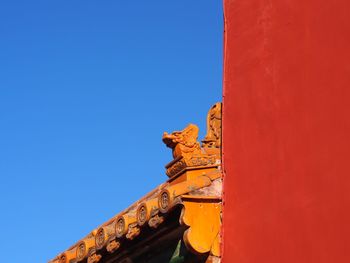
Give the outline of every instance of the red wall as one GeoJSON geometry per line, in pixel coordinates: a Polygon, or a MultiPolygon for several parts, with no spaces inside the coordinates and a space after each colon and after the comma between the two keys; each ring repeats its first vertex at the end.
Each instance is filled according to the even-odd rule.
{"type": "Polygon", "coordinates": [[[224,0],[225,22],[224,91],[223,125],[224,195],[223,263],[249,262],[253,263],[350,262],[350,0],[224,0]]]}

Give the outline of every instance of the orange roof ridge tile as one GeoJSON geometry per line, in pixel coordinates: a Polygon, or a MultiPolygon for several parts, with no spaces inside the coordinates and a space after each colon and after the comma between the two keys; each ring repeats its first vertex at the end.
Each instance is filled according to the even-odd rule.
{"type": "MultiPolygon", "coordinates": [[[[174,159],[166,167],[166,174],[170,177],[167,181],[148,193],[128,207],[101,225],[75,244],[52,260],[51,263],[65,263],[80,262],[86,260],[91,263],[100,261],[103,257],[97,253],[101,250],[113,253],[119,249],[124,240],[132,240],[141,234],[146,225],[155,229],[166,221],[165,215],[181,204],[187,212],[181,213],[182,223],[191,226],[192,214],[188,209],[193,209],[203,215],[207,212],[202,209],[203,205],[208,211],[212,211],[213,215],[206,215],[212,222],[217,223],[221,205],[221,103],[217,103],[210,109],[207,119],[207,134],[201,144],[197,141],[198,133],[198,126],[191,124],[181,131],[176,131],[170,134],[164,132],[163,141],[172,150],[174,159]],[[198,200],[203,203],[200,207],[195,204],[198,200]]],[[[209,241],[205,240],[203,244],[205,250],[211,251],[211,242],[216,242],[213,237],[218,235],[219,228],[215,227],[215,232],[207,235],[209,241]]],[[[190,245],[193,237],[186,232],[186,239],[190,245]]],[[[205,225],[205,221],[198,224],[200,232],[205,225]]],[[[219,250],[215,248],[212,252],[217,255],[219,250]]],[[[200,235],[196,232],[195,236],[200,235]]]]}

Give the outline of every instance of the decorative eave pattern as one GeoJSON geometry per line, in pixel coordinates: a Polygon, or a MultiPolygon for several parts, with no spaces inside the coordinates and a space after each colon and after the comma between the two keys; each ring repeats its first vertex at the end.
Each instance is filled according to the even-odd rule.
{"type": "Polygon", "coordinates": [[[198,134],[198,127],[192,124],[188,125],[184,130],[171,133],[164,133],[163,140],[168,147],[172,149],[174,159],[166,167],[166,173],[169,179],[165,182],[129,207],[94,230],[67,250],[60,254],[48,263],[75,263],[82,262],[93,263],[102,262],[104,253],[120,253],[123,249],[123,242],[128,242],[139,236],[146,228],[153,229],[155,234],[160,225],[167,223],[169,214],[176,208],[181,208],[181,214],[179,220],[180,224],[188,229],[183,234],[183,239],[188,249],[194,253],[202,254],[209,253],[210,257],[207,262],[219,262],[220,254],[221,197],[222,184],[221,163],[221,103],[217,103],[210,109],[207,119],[207,134],[201,145],[197,140],[198,134]]]}

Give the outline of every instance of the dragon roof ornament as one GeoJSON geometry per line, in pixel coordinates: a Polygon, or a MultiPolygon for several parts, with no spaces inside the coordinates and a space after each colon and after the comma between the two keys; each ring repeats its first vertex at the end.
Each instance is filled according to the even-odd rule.
{"type": "Polygon", "coordinates": [[[216,103],[210,110],[207,116],[207,133],[205,137],[202,141],[202,145],[197,141],[199,129],[195,124],[189,124],[186,128],[181,131],[175,131],[169,134],[166,131],[163,135],[163,141],[166,145],[168,147],[172,149],[174,160],[166,165],[166,174],[171,178],[175,177],[187,170],[196,169],[199,167],[214,167],[220,165],[221,157],[221,103],[216,103]]]}

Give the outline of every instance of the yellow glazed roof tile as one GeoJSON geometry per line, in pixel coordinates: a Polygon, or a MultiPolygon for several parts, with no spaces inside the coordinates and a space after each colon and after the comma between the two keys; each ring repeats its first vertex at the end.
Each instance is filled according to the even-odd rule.
{"type": "Polygon", "coordinates": [[[165,182],[123,211],[104,223],[85,237],[49,262],[54,263],[62,263],[85,262],[91,263],[103,261],[102,250],[111,253],[118,253],[123,242],[130,241],[136,238],[144,231],[148,235],[146,228],[156,229],[167,222],[166,215],[176,207],[183,206],[180,218],[180,223],[188,228],[184,235],[186,245],[198,253],[210,253],[214,257],[219,256],[219,233],[221,218],[221,172],[220,168],[221,160],[221,103],[217,103],[210,109],[207,119],[207,134],[201,144],[197,141],[198,133],[198,127],[192,124],[188,125],[184,130],[171,133],[164,133],[163,140],[168,147],[172,149],[174,159],[166,167],[166,173],[170,178],[165,182]]]}

